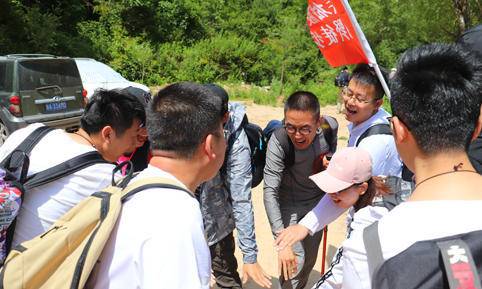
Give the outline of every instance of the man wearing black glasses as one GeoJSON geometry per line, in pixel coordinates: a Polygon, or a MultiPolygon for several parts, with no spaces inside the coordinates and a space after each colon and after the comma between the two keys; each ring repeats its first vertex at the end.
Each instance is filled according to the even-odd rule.
{"type": "MultiPolygon", "coordinates": [[[[291,95],[285,103],[284,116],[284,128],[280,128],[274,132],[269,141],[264,172],[264,201],[273,234],[277,236],[282,230],[290,225],[298,223],[320,200],[324,194],[308,177],[314,173],[319,172],[322,168],[327,156],[333,154],[336,148],[337,124],[330,124],[331,130],[323,130],[323,121],[327,119],[321,117],[319,103],[315,95],[309,92],[298,91],[291,95]]],[[[316,260],[317,253],[321,239],[321,231],[293,245],[293,250],[289,247],[279,251],[279,266],[283,273],[280,277],[280,284],[282,288],[304,288],[316,260]]]]}

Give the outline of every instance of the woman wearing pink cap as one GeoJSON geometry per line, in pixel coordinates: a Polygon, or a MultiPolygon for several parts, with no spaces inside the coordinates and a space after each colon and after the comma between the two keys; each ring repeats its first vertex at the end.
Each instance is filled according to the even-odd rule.
{"type": "MultiPolygon", "coordinates": [[[[362,232],[365,227],[370,224],[379,219],[389,211],[383,207],[375,207],[371,206],[373,199],[376,197],[385,195],[389,193],[389,189],[385,184],[382,178],[372,176],[372,163],[371,158],[368,152],[360,148],[354,147],[349,147],[337,151],[333,156],[326,170],[311,176],[310,179],[321,189],[328,194],[336,205],[346,209],[350,208],[348,219],[347,238],[349,238],[352,231],[354,230],[362,232]]],[[[340,247],[334,258],[330,268],[317,283],[313,288],[341,288],[343,275],[342,260],[343,247],[340,247]]],[[[283,242],[277,244],[280,249],[304,238],[309,234],[313,234],[322,229],[317,227],[312,227],[313,220],[304,220],[312,214],[308,214],[298,224],[291,226],[282,232],[286,235],[283,242]],[[305,226],[304,221],[310,224],[310,226],[305,226]]],[[[286,275],[290,275],[290,268],[296,268],[296,260],[294,257],[290,263],[282,264],[286,275]]]]}

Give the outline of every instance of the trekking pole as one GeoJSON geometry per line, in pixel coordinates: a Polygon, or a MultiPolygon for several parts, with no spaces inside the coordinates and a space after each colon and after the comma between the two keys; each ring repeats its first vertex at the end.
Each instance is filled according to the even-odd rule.
{"type": "Polygon", "coordinates": [[[323,230],[323,242],[322,257],[321,274],[322,275],[324,275],[325,269],[326,254],[327,246],[327,238],[328,226],[325,226],[323,230]]]}

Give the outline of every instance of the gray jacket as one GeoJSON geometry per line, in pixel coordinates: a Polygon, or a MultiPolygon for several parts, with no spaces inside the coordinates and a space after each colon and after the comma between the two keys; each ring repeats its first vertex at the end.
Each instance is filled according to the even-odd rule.
{"type": "Polygon", "coordinates": [[[312,174],[312,164],[316,157],[323,153],[335,153],[337,142],[337,127],[333,131],[333,140],[331,144],[327,144],[322,133],[318,134],[311,145],[306,150],[294,150],[295,154],[294,164],[290,168],[285,168],[285,154],[275,134],[272,135],[268,143],[266,160],[266,164],[264,170],[264,203],[273,234],[276,235],[276,233],[288,226],[297,222],[316,205],[324,194],[308,177],[312,174]]]}
{"type": "MultiPolygon", "coordinates": [[[[204,221],[205,230],[209,247],[210,246],[220,241],[229,234],[236,228],[238,233],[238,243],[243,255],[243,263],[253,263],[257,262],[257,247],[255,238],[253,209],[251,199],[251,182],[252,178],[251,171],[250,147],[246,133],[242,129],[227,155],[225,177],[220,172],[212,179],[201,185],[200,194],[201,209],[204,221]]],[[[229,103],[229,107],[230,117],[224,128],[234,135],[240,126],[245,114],[245,107],[237,103],[229,103]]]]}

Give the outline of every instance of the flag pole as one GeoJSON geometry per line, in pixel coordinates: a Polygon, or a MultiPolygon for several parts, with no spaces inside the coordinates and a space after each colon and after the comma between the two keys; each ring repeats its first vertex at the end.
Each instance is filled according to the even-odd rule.
{"type": "Polygon", "coordinates": [[[347,0],[342,0],[342,2],[354,27],[355,31],[360,42],[363,50],[368,59],[369,65],[373,67],[386,95],[390,100],[390,92],[387,84],[376,61],[376,59],[368,42],[356,19],[356,18],[350,6],[347,2],[347,0]]]}
{"type": "Polygon", "coordinates": [[[390,100],[391,97],[389,89],[384,77],[383,76],[381,71],[377,63],[373,63],[375,64],[369,64],[372,65],[375,70],[376,73],[379,79],[384,91],[388,99],[390,100]]]}

